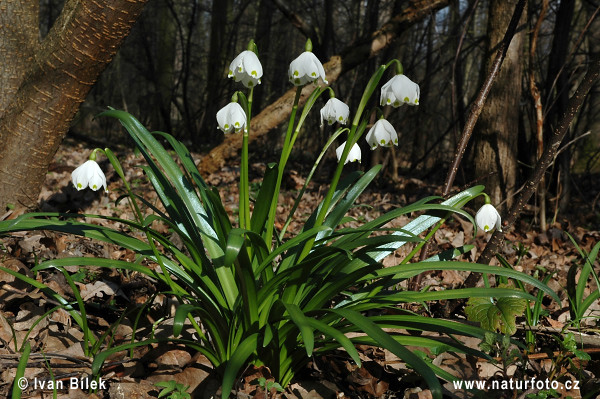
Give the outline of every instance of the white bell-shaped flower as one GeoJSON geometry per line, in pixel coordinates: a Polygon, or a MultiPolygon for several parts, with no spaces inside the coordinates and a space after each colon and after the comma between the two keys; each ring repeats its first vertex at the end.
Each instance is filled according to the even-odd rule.
{"type": "Polygon", "coordinates": [[[225,133],[229,133],[234,130],[237,132],[241,131],[244,127],[246,123],[247,118],[246,114],[241,105],[235,102],[231,102],[217,112],[216,118],[217,116],[218,127],[225,133]]]}
{"type": "Polygon", "coordinates": [[[404,104],[414,105],[418,105],[419,103],[420,90],[419,85],[411,81],[406,75],[400,74],[396,75],[381,87],[380,106],[391,105],[394,107],[398,107],[404,104]]]}
{"type": "MultiPolygon", "coordinates": [[[[356,142],[351,148],[345,161],[344,164],[346,164],[349,162],[361,162],[361,152],[360,148],[356,142]]],[[[343,153],[344,148],[346,144],[346,142],[345,141],[342,145],[336,148],[336,154],[338,161],[339,162],[343,153]]]]}
{"type": "Polygon", "coordinates": [[[475,220],[478,228],[486,232],[488,232],[495,227],[500,231],[502,231],[501,226],[501,216],[493,205],[489,204],[484,204],[478,211],[475,216],[475,220]]]}
{"type": "Polygon", "coordinates": [[[383,119],[379,119],[372,127],[369,131],[366,136],[366,140],[373,151],[378,145],[382,146],[387,147],[398,144],[398,136],[394,128],[387,120],[383,119]]]}
{"type": "Polygon", "coordinates": [[[229,78],[233,77],[236,82],[242,82],[245,87],[249,88],[261,83],[260,79],[263,74],[262,66],[257,56],[253,51],[245,50],[238,55],[230,64],[228,76],[229,78]]]}
{"type": "Polygon", "coordinates": [[[347,123],[349,116],[349,107],[343,102],[336,98],[330,98],[325,105],[320,111],[321,119],[321,126],[323,126],[325,119],[329,125],[338,122],[345,125],[347,123]]]}
{"type": "Polygon", "coordinates": [[[78,191],[88,187],[95,191],[96,191],[102,186],[107,193],[107,187],[106,178],[103,172],[97,162],[93,160],[88,160],[73,171],[71,176],[73,184],[78,191]]]}
{"type": "Polygon", "coordinates": [[[305,51],[303,53],[290,63],[288,74],[289,76],[290,82],[297,86],[302,86],[308,83],[315,82],[320,77],[325,84],[328,84],[323,66],[317,57],[311,51],[305,51]]]}

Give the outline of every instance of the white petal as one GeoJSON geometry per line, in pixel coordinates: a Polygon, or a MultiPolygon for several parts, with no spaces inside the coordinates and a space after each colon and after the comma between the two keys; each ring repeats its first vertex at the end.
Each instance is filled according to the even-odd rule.
{"type": "Polygon", "coordinates": [[[231,102],[217,112],[216,119],[217,117],[218,127],[225,133],[229,133],[234,130],[237,132],[243,129],[246,123],[246,115],[243,109],[239,103],[231,102]]]}
{"type": "Polygon", "coordinates": [[[72,172],[72,182],[77,190],[82,190],[89,186],[91,188],[95,191],[103,186],[106,192],[106,178],[98,163],[92,160],[88,160],[72,172]]]}
{"type": "Polygon", "coordinates": [[[387,120],[383,119],[379,119],[372,127],[367,134],[366,139],[371,149],[375,149],[378,145],[387,147],[398,144],[398,137],[396,132],[394,128],[387,120]]]}
{"type": "Polygon", "coordinates": [[[326,85],[328,83],[326,79],[324,69],[321,63],[318,59],[312,52],[306,51],[301,54],[294,60],[290,64],[288,72],[290,82],[297,86],[301,86],[311,82],[315,82],[320,77],[326,85]]]}
{"type": "Polygon", "coordinates": [[[475,216],[475,220],[478,228],[486,232],[491,231],[494,227],[501,231],[501,218],[499,214],[495,208],[490,204],[484,204],[478,211],[475,216]]]}
{"type": "MultiPolygon", "coordinates": [[[[351,148],[345,161],[344,164],[346,164],[349,162],[361,162],[361,152],[360,148],[356,142],[351,148]]],[[[343,144],[336,148],[336,154],[338,161],[339,162],[343,153],[344,147],[345,149],[346,142],[343,143],[343,144]]]]}
{"type": "Polygon", "coordinates": [[[260,83],[260,79],[263,74],[262,66],[256,54],[252,51],[246,50],[239,54],[232,62],[229,67],[228,77],[234,77],[235,81],[237,82],[241,81],[246,87],[253,87],[260,83]]]}
{"type": "Polygon", "coordinates": [[[349,107],[343,102],[336,98],[331,98],[320,111],[321,119],[321,127],[326,119],[329,125],[333,124],[334,122],[338,122],[342,124],[346,124],[349,116],[349,107]]]}
{"type": "Polygon", "coordinates": [[[405,75],[400,74],[394,77],[391,82],[392,83],[391,88],[395,96],[401,103],[405,103],[411,105],[418,105],[419,101],[420,91],[419,85],[413,82],[405,75]]]}

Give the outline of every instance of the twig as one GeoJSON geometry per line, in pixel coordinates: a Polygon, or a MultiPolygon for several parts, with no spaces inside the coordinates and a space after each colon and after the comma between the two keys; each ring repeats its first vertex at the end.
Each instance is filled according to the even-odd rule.
{"type": "MultiPolygon", "coordinates": [[[[445,181],[442,196],[447,197],[450,192],[461,162],[479,116],[483,109],[485,102],[493,84],[499,72],[504,59],[506,55],[511,41],[515,34],[520,19],[526,4],[528,0],[520,0],[516,6],[503,39],[498,45],[496,55],[490,71],[476,99],[473,104],[461,136],[460,141],[455,152],[453,161],[445,181]]],[[[429,247],[429,242],[423,246],[420,256],[421,260],[425,260],[429,247]]],[[[417,285],[420,280],[420,276],[416,276],[416,282],[412,286],[417,285]]]]}
{"type": "MultiPolygon", "coordinates": [[[[478,263],[488,264],[497,251],[506,231],[515,223],[521,211],[525,206],[531,197],[548,167],[551,165],[559,149],[560,144],[564,139],[573,120],[579,109],[582,105],[588,93],[600,75],[600,56],[597,56],[592,62],[587,72],[576,91],[569,101],[566,111],[548,142],[541,157],[536,164],[531,176],[509,211],[504,221],[503,232],[496,230],[479,258],[478,263]]],[[[478,278],[478,276],[472,278],[476,273],[472,273],[465,282],[466,287],[474,286],[478,278]]]]}
{"type": "Polygon", "coordinates": [[[454,159],[448,174],[444,185],[443,196],[447,196],[450,192],[459,167],[479,116],[483,109],[484,105],[493,83],[498,74],[510,44],[515,33],[520,19],[527,1],[525,0],[520,0],[516,7],[504,37],[498,46],[498,50],[490,71],[472,107],[464,128],[459,144],[454,155],[454,159]]]}

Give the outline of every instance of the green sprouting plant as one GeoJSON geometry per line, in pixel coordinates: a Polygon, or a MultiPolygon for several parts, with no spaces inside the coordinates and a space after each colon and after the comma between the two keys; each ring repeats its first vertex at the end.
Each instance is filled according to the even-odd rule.
{"type": "Polygon", "coordinates": [[[552,358],[552,367],[548,374],[550,380],[557,379],[561,376],[562,370],[570,370],[571,374],[581,377],[583,376],[581,367],[574,363],[572,359],[573,355],[581,361],[588,361],[592,358],[588,353],[578,347],[579,345],[575,336],[572,332],[568,332],[565,334],[553,336],[560,348],[559,353],[552,358]]]}
{"type": "Polygon", "coordinates": [[[491,362],[499,367],[500,370],[507,379],[509,378],[508,370],[509,366],[514,365],[518,366],[524,371],[526,366],[526,362],[520,349],[511,340],[509,335],[499,335],[488,332],[484,335],[484,339],[480,342],[479,347],[484,353],[488,354],[492,357],[491,362]],[[494,358],[499,358],[499,361],[494,358]]]}
{"type": "MultiPolygon", "coordinates": [[[[271,390],[274,389],[279,392],[283,392],[284,388],[278,383],[277,382],[268,380],[265,377],[261,377],[254,381],[254,382],[263,389],[266,393],[267,397],[269,397],[270,395],[271,390]]],[[[275,395],[271,396],[275,397],[275,395]]]]}
{"type": "Polygon", "coordinates": [[[190,387],[186,385],[179,383],[173,380],[163,381],[155,383],[154,385],[163,389],[158,393],[158,398],[175,399],[190,399],[191,395],[187,391],[190,387]]]}
{"type": "Polygon", "coordinates": [[[600,297],[600,281],[597,273],[594,269],[594,264],[596,261],[600,247],[600,241],[593,247],[589,254],[577,244],[576,240],[569,234],[569,238],[581,256],[582,263],[574,262],[569,269],[567,276],[567,291],[569,299],[569,309],[572,323],[577,327],[579,327],[582,319],[586,316],[586,313],[591,305],[597,302],[600,297]],[[591,277],[596,284],[596,288],[586,297],[585,290],[586,286],[590,280],[591,277]],[[577,277],[578,271],[580,271],[579,277],[577,277]]]}
{"type": "MultiPolygon", "coordinates": [[[[443,350],[487,356],[481,352],[464,346],[456,336],[466,335],[484,339],[486,330],[457,321],[436,319],[412,314],[385,312],[403,302],[422,302],[475,297],[536,299],[527,292],[500,288],[470,288],[421,292],[399,290],[400,283],[423,272],[437,270],[462,270],[510,277],[537,288],[559,300],[554,292],[536,279],[514,270],[452,260],[473,247],[466,246],[444,251],[420,262],[415,255],[454,212],[474,221],[461,207],[484,191],[482,186],[472,187],[447,199],[429,197],[390,211],[353,229],[340,227],[348,220],[346,214],[382,167],[343,174],[345,162],[361,159],[357,141],[365,132],[372,111],[366,109],[387,68],[396,66],[395,84],[414,91],[406,95],[390,92],[392,80],[382,87],[382,99],[396,106],[407,100],[418,104],[418,87],[402,74],[401,64],[396,60],[380,67],[369,80],[350,127],[337,129],[319,155],[280,232],[274,226],[285,165],[309,112],[323,93],[334,94],[330,88],[317,86],[300,108],[303,84],[326,78],[314,65],[315,56],[308,50],[291,64],[291,81],[298,86],[279,163],[268,164],[253,207],[250,213],[248,169],[248,142],[253,90],[263,72],[250,53],[248,62],[232,66],[230,74],[250,88],[247,96],[238,91],[230,104],[216,115],[222,130],[242,133],[238,224],[233,226],[216,190],[205,183],[185,145],[164,132],[150,132],[129,113],[112,109],[101,114],[121,121],[145,162],[141,167],[161,202],[159,207],[132,191],[118,160],[110,149],[94,149],[89,161],[73,172],[75,187],[106,188],[106,179],[94,160],[99,151],[108,158],[123,183],[127,199],[134,212],[135,220],[85,214],[32,213],[0,223],[0,234],[26,230],[54,230],[107,242],[136,252],[136,262],[90,257],[52,259],[38,264],[33,271],[77,265],[112,268],[139,272],[155,279],[180,302],[173,320],[173,338],[152,337],[105,349],[95,355],[91,370],[97,377],[106,358],[115,352],[164,341],[185,344],[206,356],[222,378],[223,398],[228,397],[240,373],[249,365],[266,366],[284,388],[313,355],[343,348],[357,365],[362,364],[355,344],[375,345],[390,350],[424,378],[435,399],[443,397],[438,376],[451,380],[452,376],[407,349],[406,345],[428,348],[433,353],[443,350]],[[309,181],[328,148],[343,134],[347,135],[346,143],[337,148],[338,163],[325,197],[297,232],[286,231],[309,181]],[[414,247],[397,266],[383,267],[382,260],[409,242],[414,247]],[[127,232],[83,221],[85,217],[115,221],[128,227],[127,232]],[[430,331],[456,338],[448,341],[434,334],[420,336],[385,332],[388,328],[415,332],[430,331]],[[420,214],[400,229],[385,226],[402,215],[420,214]],[[152,227],[155,220],[169,226],[170,234],[163,234],[152,227]],[[173,244],[173,234],[179,236],[184,247],[173,244]],[[247,76],[234,76],[250,64],[247,76]],[[160,142],[166,142],[173,152],[168,152],[160,142]],[[186,333],[191,329],[195,337],[186,333]]],[[[390,124],[382,119],[365,135],[370,147],[398,143],[390,124]]],[[[84,306],[79,296],[76,304],[63,303],[78,325],[85,329],[84,306]]],[[[13,273],[62,303],[60,296],[41,283],[13,273]]],[[[343,113],[333,119],[345,122],[343,113]]]]}

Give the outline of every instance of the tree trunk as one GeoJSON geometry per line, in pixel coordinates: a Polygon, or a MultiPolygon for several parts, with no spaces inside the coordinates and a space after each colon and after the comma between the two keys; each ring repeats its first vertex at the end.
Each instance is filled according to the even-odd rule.
{"type": "MultiPolygon", "coordinates": [[[[497,205],[506,200],[506,206],[510,207],[515,189],[517,174],[517,144],[519,125],[519,103],[521,95],[522,63],[523,44],[525,39],[525,29],[519,29],[512,39],[502,66],[481,113],[475,133],[473,146],[474,178],[484,178],[477,183],[484,183],[493,204],[497,205]]],[[[487,75],[495,55],[495,50],[498,44],[503,38],[516,6],[518,0],[492,0],[489,5],[488,26],[487,58],[486,62],[487,66],[484,70],[487,75]]],[[[520,25],[527,19],[524,11],[520,21],[520,25]]]]}
{"type": "MultiPolygon", "coordinates": [[[[546,119],[547,125],[544,130],[548,132],[553,130],[558,122],[560,115],[564,114],[568,103],[570,86],[567,59],[571,34],[571,28],[574,12],[575,0],[561,0],[558,10],[553,35],[552,49],[549,57],[548,72],[546,82],[546,96],[550,100],[546,103],[550,105],[546,113],[546,119]]],[[[556,194],[559,198],[559,208],[564,211],[570,207],[571,186],[570,165],[572,155],[570,147],[566,147],[557,158],[558,169],[560,172],[559,181],[557,181],[556,194]]],[[[567,132],[567,141],[570,136],[567,132]]]]}
{"type": "Polygon", "coordinates": [[[99,0],[93,1],[67,0],[61,14],[43,41],[39,43],[38,6],[36,1],[18,1],[0,0],[0,53],[3,61],[0,67],[0,151],[0,209],[4,209],[9,204],[31,207],[35,206],[48,166],[67,131],[70,123],[95,81],[113,57],[122,41],[127,35],[147,0],[99,0]]]}
{"type": "MultiPolygon", "coordinates": [[[[206,75],[208,77],[206,91],[209,95],[203,111],[204,112],[203,119],[213,120],[214,116],[221,106],[229,102],[229,99],[222,98],[221,94],[224,86],[222,83],[226,75],[228,51],[228,35],[231,9],[233,4],[232,0],[213,1],[211,17],[211,22],[210,45],[206,75]]],[[[217,143],[222,136],[217,129],[212,129],[207,131],[208,135],[204,136],[196,135],[191,138],[194,145],[198,145],[204,142],[217,143]]],[[[248,43],[244,43],[244,48],[247,44],[248,43]]]]}

